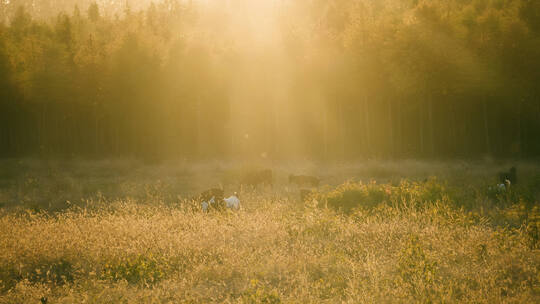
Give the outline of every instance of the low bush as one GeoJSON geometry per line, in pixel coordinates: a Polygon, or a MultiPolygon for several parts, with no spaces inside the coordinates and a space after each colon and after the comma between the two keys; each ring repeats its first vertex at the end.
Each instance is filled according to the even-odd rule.
{"type": "Polygon", "coordinates": [[[57,285],[62,285],[73,281],[74,277],[74,268],[70,262],[64,259],[57,259],[55,260],[45,259],[41,260],[17,265],[7,265],[3,267],[0,267],[0,290],[7,290],[15,286],[19,282],[25,280],[31,283],[37,283],[57,285]]]}
{"type": "Polygon", "coordinates": [[[114,259],[106,263],[102,272],[102,278],[108,280],[114,281],[125,280],[131,284],[140,284],[147,285],[159,282],[165,277],[166,271],[165,267],[166,263],[161,259],[151,254],[144,255],[140,255],[130,256],[114,259]]]}
{"type": "Polygon", "coordinates": [[[327,206],[345,213],[350,213],[357,208],[365,208],[369,209],[385,203],[399,206],[405,204],[411,206],[445,200],[446,201],[450,200],[450,194],[445,185],[435,178],[431,178],[423,182],[412,182],[403,180],[399,185],[395,186],[388,184],[379,184],[372,182],[365,184],[361,182],[347,182],[339,186],[335,189],[322,195],[320,198],[326,202],[327,206]]]}

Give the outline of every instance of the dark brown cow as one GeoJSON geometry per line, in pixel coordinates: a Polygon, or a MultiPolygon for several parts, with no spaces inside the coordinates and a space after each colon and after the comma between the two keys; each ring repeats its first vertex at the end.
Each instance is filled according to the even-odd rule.
{"type": "Polygon", "coordinates": [[[223,201],[224,197],[224,193],[223,189],[217,188],[212,188],[202,192],[198,195],[192,198],[195,202],[206,204],[206,210],[203,206],[204,211],[215,210],[225,210],[225,202],[223,201]]]}
{"type": "Polygon", "coordinates": [[[262,186],[268,185],[272,187],[273,185],[273,177],[272,170],[268,169],[264,169],[266,170],[262,170],[249,172],[243,176],[241,180],[241,184],[255,188],[259,185],[264,185],[262,186]]]}
{"type": "Polygon", "coordinates": [[[289,175],[289,183],[297,185],[298,187],[303,186],[307,186],[318,187],[320,183],[320,179],[316,177],[312,176],[302,175],[291,175],[293,174],[289,175]]]}
{"type": "Polygon", "coordinates": [[[224,192],[223,189],[217,188],[212,188],[202,192],[197,196],[194,198],[198,201],[207,201],[214,197],[215,201],[219,201],[223,200],[224,196],[224,192]]]}

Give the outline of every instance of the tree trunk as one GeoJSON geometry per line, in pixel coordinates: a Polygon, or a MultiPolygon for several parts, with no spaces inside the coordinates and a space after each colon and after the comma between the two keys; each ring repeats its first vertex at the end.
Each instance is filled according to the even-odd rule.
{"type": "Polygon", "coordinates": [[[340,155],[343,159],[345,156],[345,152],[346,148],[345,147],[346,143],[345,132],[345,123],[343,105],[343,101],[340,101],[338,107],[339,105],[339,125],[338,123],[340,130],[340,155]]]}
{"type": "Polygon", "coordinates": [[[419,130],[420,150],[420,155],[423,156],[424,156],[425,152],[424,145],[424,126],[423,107],[421,106],[418,113],[419,117],[418,121],[419,125],[419,130]]]}
{"type": "Polygon", "coordinates": [[[370,132],[371,134],[370,126],[370,122],[369,117],[370,119],[369,111],[369,107],[367,99],[367,96],[364,95],[364,104],[365,124],[365,130],[366,154],[371,157],[371,139],[370,132]]]}
{"type": "Polygon", "coordinates": [[[402,120],[403,112],[402,114],[401,102],[399,99],[397,102],[397,138],[396,142],[397,146],[397,153],[396,155],[402,154],[404,149],[403,148],[403,135],[402,120]]]}
{"type": "Polygon", "coordinates": [[[517,129],[517,149],[518,149],[517,153],[518,155],[516,156],[521,157],[522,155],[522,124],[521,119],[522,107],[523,99],[519,99],[521,100],[518,103],[518,110],[517,129]]]}
{"type": "Polygon", "coordinates": [[[435,145],[434,140],[434,133],[433,114],[433,101],[432,94],[428,94],[428,116],[429,122],[430,150],[430,156],[433,157],[434,155],[435,150],[434,145],[435,145]]]}
{"type": "Polygon", "coordinates": [[[324,115],[323,120],[323,131],[324,159],[327,160],[328,160],[328,129],[329,125],[328,118],[328,104],[325,100],[324,105],[325,103],[325,109],[323,115],[324,115]]]}
{"type": "Polygon", "coordinates": [[[39,133],[40,135],[40,139],[39,143],[40,147],[39,147],[41,154],[45,153],[46,145],[46,136],[45,132],[46,128],[46,119],[45,119],[47,115],[46,112],[47,112],[46,101],[45,101],[42,106],[41,120],[39,133]]]}
{"type": "Polygon", "coordinates": [[[97,104],[94,104],[94,148],[93,150],[97,156],[99,152],[98,150],[99,148],[98,137],[98,130],[99,126],[98,125],[98,121],[97,104]]]}
{"type": "Polygon", "coordinates": [[[201,157],[202,149],[203,149],[202,140],[202,136],[201,131],[202,123],[201,118],[202,120],[201,105],[201,98],[199,95],[196,100],[196,149],[197,157],[201,157]]]}
{"type": "Polygon", "coordinates": [[[452,122],[451,123],[451,127],[452,147],[452,156],[455,156],[457,148],[457,129],[456,110],[454,105],[452,101],[448,100],[445,101],[449,102],[451,118],[452,122]]]}
{"type": "Polygon", "coordinates": [[[276,157],[279,153],[279,148],[280,144],[278,139],[280,138],[279,133],[280,135],[279,112],[279,106],[278,102],[275,98],[273,101],[273,117],[274,130],[273,133],[273,153],[272,157],[276,157]]]}
{"type": "Polygon", "coordinates": [[[489,154],[487,155],[491,155],[491,147],[489,130],[489,126],[487,108],[487,99],[485,96],[483,99],[483,108],[484,128],[484,134],[485,140],[486,152],[489,154]]]}
{"type": "Polygon", "coordinates": [[[388,124],[389,130],[389,143],[390,141],[389,148],[389,154],[392,158],[395,154],[395,144],[394,139],[393,120],[392,105],[391,98],[387,98],[388,106],[388,112],[389,126],[388,124]]]}

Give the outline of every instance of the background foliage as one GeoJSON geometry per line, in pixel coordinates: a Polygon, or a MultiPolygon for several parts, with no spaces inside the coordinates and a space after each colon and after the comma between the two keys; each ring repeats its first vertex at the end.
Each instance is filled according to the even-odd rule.
{"type": "Polygon", "coordinates": [[[540,92],[537,83],[540,78],[540,3],[532,0],[420,0],[244,1],[163,1],[159,2],[19,1],[0,1],[0,77],[0,154],[4,156],[45,155],[109,157],[135,156],[150,159],[177,157],[223,158],[268,156],[272,158],[308,157],[322,159],[372,157],[469,157],[488,155],[505,157],[538,156],[540,152],[540,92]]]}

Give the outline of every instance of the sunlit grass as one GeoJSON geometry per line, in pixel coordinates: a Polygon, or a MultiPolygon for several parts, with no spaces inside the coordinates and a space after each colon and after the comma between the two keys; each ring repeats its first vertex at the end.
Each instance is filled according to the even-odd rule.
{"type": "MultiPolygon", "coordinates": [[[[491,198],[491,212],[465,207],[454,199],[463,197],[452,193],[453,185],[432,178],[429,182],[375,183],[349,183],[335,189],[322,190],[315,200],[302,205],[294,196],[275,195],[265,190],[263,194],[244,194],[243,211],[202,213],[197,205],[177,198],[171,201],[162,200],[168,188],[161,188],[144,197],[111,199],[95,197],[84,204],[56,212],[4,208],[0,215],[0,303],[30,303],[46,296],[50,303],[107,303],[130,302],[144,303],[193,302],[275,303],[344,302],[460,302],[483,303],[512,302],[531,303],[539,300],[539,278],[538,229],[538,202],[526,201],[526,190],[517,189],[518,202],[508,197],[491,198]],[[342,204],[353,207],[343,211],[342,204]]],[[[486,194],[469,200],[490,199],[486,194]]]]}

